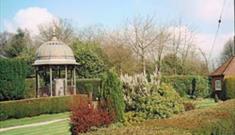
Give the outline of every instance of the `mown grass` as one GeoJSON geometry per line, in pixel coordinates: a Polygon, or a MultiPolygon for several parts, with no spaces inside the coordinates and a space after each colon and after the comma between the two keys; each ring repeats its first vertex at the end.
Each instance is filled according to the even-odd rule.
{"type": "Polygon", "coordinates": [[[215,99],[209,98],[207,99],[199,99],[192,101],[195,105],[196,108],[199,109],[209,108],[217,105],[217,103],[213,100],[215,99]]]}
{"type": "Polygon", "coordinates": [[[71,134],[69,130],[69,120],[65,120],[65,121],[58,122],[46,125],[39,126],[35,127],[31,127],[16,129],[11,130],[2,132],[0,132],[0,135],[69,135],[71,134]]]}
{"type": "Polygon", "coordinates": [[[23,125],[35,123],[49,121],[59,119],[68,118],[69,116],[69,112],[64,112],[66,113],[50,114],[46,114],[38,116],[33,117],[29,117],[18,119],[12,119],[1,121],[0,122],[0,128],[12,127],[13,126],[23,125]]]}

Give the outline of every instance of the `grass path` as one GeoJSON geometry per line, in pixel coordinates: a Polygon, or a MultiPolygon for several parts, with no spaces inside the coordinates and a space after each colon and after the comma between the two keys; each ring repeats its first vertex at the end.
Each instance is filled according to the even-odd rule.
{"type": "Polygon", "coordinates": [[[42,125],[34,127],[27,127],[16,129],[14,129],[7,131],[0,132],[0,135],[70,135],[69,128],[69,121],[67,120],[63,120],[65,121],[61,121],[48,124],[44,125],[42,125]]]}
{"type": "Polygon", "coordinates": [[[54,123],[64,121],[69,119],[67,118],[63,118],[65,119],[58,119],[49,121],[36,123],[24,125],[10,127],[4,128],[0,128],[0,132],[6,131],[14,129],[24,128],[29,127],[34,127],[39,126],[46,125],[54,123]]]}
{"type": "Polygon", "coordinates": [[[70,135],[69,128],[69,122],[68,118],[69,116],[69,112],[65,112],[67,113],[51,114],[49,114],[32,117],[17,119],[13,119],[2,121],[0,121],[0,135],[70,135]]]}
{"type": "Polygon", "coordinates": [[[18,119],[12,119],[1,121],[0,122],[0,129],[3,128],[11,127],[15,126],[19,126],[20,124],[20,126],[30,124],[42,122],[55,120],[60,119],[68,118],[69,116],[69,112],[64,112],[66,113],[50,114],[44,114],[39,116],[29,117],[18,119]]]}

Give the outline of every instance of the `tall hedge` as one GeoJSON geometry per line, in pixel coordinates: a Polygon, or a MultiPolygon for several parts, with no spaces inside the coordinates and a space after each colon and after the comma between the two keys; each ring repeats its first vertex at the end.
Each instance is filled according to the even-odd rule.
{"type": "Polygon", "coordinates": [[[173,76],[166,76],[162,77],[162,82],[171,84],[178,93],[182,96],[186,96],[187,94],[191,94],[192,90],[192,80],[195,79],[196,79],[196,88],[195,95],[199,97],[206,97],[210,96],[211,92],[210,91],[208,78],[203,76],[184,75],[183,75],[177,75],[173,76]]]}
{"type": "Polygon", "coordinates": [[[9,101],[0,102],[0,120],[3,120],[11,118],[18,118],[29,117],[38,115],[43,114],[47,114],[58,113],[62,112],[69,111],[70,107],[70,105],[72,102],[74,97],[83,98],[83,99],[87,99],[87,96],[83,95],[78,95],[76,96],[72,96],[52,97],[45,97],[41,98],[25,99],[21,100],[9,101]]]}
{"type": "Polygon", "coordinates": [[[235,76],[229,76],[231,77],[226,77],[225,80],[225,84],[226,94],[226,98],[231,99],[231,98],[235,98],[235,76]]]}
{"type": "Polygon", "coordinates": [[[0,101],[6,100],[19,99],[20,99],[24,98],[25,88],[25,80],[27,72],[27,65],[25,61],[21,59],[8,59],[0,58],[0,101]]]}

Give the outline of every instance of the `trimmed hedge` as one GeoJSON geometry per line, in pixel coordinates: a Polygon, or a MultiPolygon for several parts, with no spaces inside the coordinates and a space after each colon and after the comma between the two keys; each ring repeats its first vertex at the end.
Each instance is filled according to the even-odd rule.
{"type": "Polygon", "coordinates": [[[21,99],[24,98],[25,88],[25,80],[27,72],[27,65],[25,61],[20,59],[8,59],[0,58],[0,101],[17,99],[21,99]]]}
{"type": "Polygon", "coordinates": [[[203,76],[196,76],[190,75],[186,76],[182,75],[176,75],[174,76],[164,76],[162,77],[162,81],[163,83],[167,83],[171,84],[178,93],[182,96],[190,95],[192,91],[192,81],[195,77],[196,81],[196,86],[195,95],[199,97],[209,97],[211,93],[210,91],[209,82],[208,78],[203,76]]]}
{"type": "Polygon", "coordinates": [[[226,94],[226,98],[230,99],[235,98],[235,76],[232,76],[225,78],[225,84],[226,94]]]}
{"type": "Polygon", "coordinates": [[[77,96],[73,96],[53,97],[46,97],[42,98],[26,99],[22,100],[10,101],[0,102],[0,120],[5,120],[11,118],[18,118],[29,117],[38,115],[43,114],[48,114],[64,112],[69,111],[70,107],[71,102],[72,104],[73,98],[79,97],[77,98],[85,98],[88,96],[82,95],[78,95],[77,96]]]}

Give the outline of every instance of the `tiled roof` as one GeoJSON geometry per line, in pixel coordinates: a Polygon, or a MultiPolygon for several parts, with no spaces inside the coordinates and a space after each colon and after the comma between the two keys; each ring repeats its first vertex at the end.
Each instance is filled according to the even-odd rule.
{"type": "Polygon", "coordinates": [[[226,76],[235,75],[235,56],[232,57],[222,65],[216,69],[216,70],[209,75],[210,76],[218,76],[222,75],[226,76]]]}

